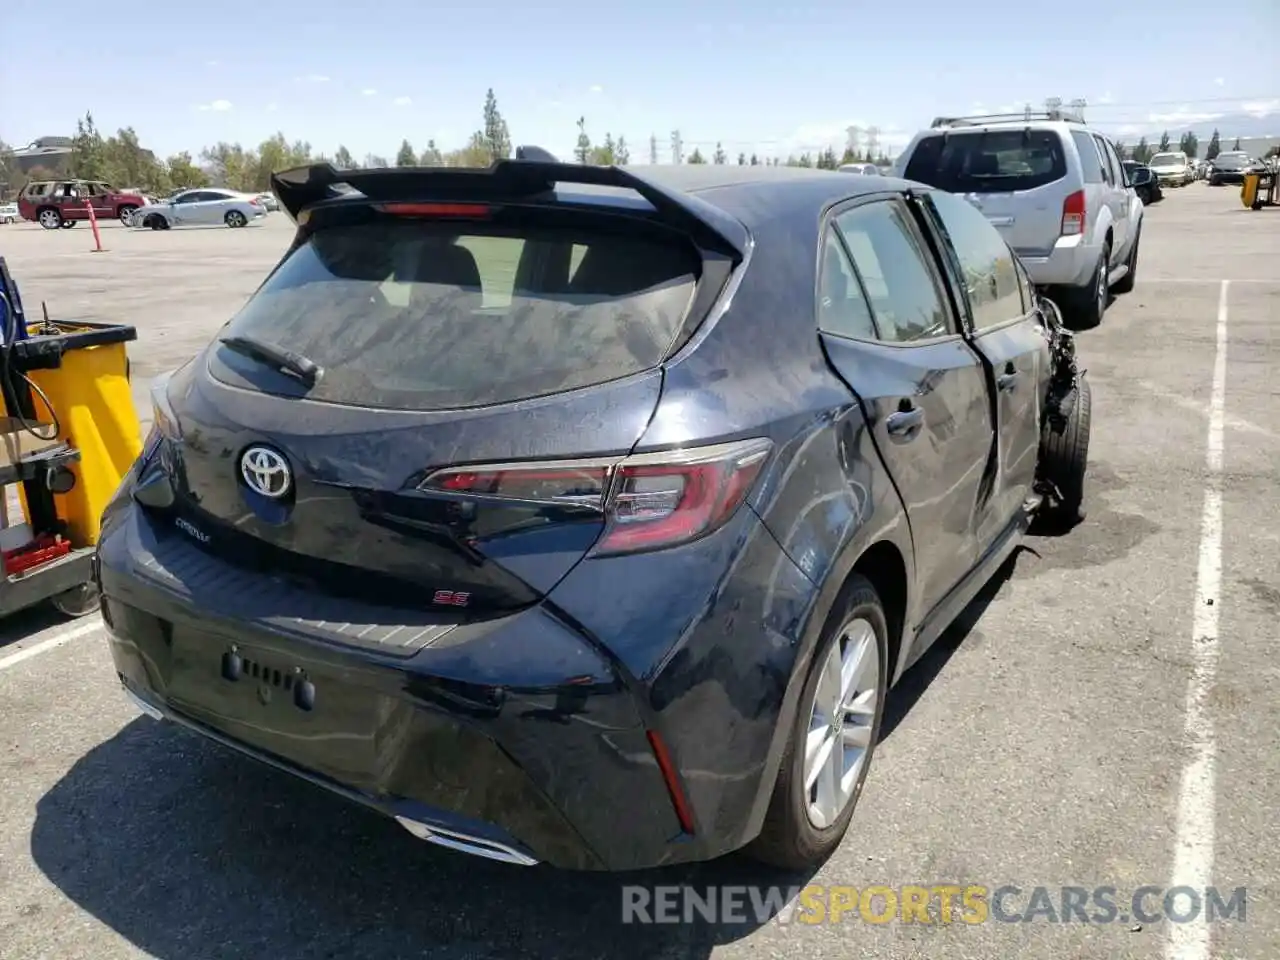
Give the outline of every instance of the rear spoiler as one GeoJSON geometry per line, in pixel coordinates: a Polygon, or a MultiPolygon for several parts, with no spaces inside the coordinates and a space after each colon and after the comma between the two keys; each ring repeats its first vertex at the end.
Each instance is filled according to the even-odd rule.
{"type": "Polygon", "coordinates": [[[487,168],[417,167],[340,170],[325,162],[280,171],[271,175],[271,188],[283,208],[295,222],[303,210],[317,203],[340,198],[355,191],[372,201],[405,200],[420,197],[495,201],[528,199],[551,192],[560,184],[592,185],[632,190],[653,207],[659,221],[688,235],[701,247],[742,260],[751,241],[743,224],[696,197],[669,190],[625,167],[584,165],[559,162],[547,152],[535,147],[520,147],[516,159],[500,159],[487,168]]]}

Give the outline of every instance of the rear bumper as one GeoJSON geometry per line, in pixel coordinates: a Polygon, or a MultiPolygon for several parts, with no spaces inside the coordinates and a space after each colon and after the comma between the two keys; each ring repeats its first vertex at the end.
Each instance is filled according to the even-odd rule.
{"type": "MultiPolygon", "coordinates": [[[[145,710],[395,818],[424,839],[509,862],[540,862],[567,869],[628,870],[719,856],[754,836],[751,816],[770,739],[761,735],[746,752],[721,748],[717,759],[756,777],[729,781],[699,751],[704,743],[720,743],[717,727],[743,741],[745,728],[732,701],[707,700],[707,688],[732,688],[732,677],[702,676],[707,664],[677,655],[643,681],[599,647],[576,621],[548,602],[498,620],[458,627],[406,652],[338,645],[311,621],[263,620],[237,601],[237,573],[175,534],[160,532],[129,503],[114,511],[100,541],[97,569],[112,658],[120,680],[145,710]],[[651,730],[661,730],[678,767],[682,788],[700,810],[693,835],[683,831],[648,738],[651,730]],[[653,707],[674,689],[693,693],[673,700],[664,719],[653,707]],[[696,705],[697,727],[682,719],[696,705]],[[238,662],[237,679],[228,679],[227,666],[238,662]]],[[[752,709],[772,735],[769,707],[756,701],[752,709]]],[[[687,642],[689,652],[704,642],[695,628],[687,642]]],[[[748,649],[752,640],[741,626],[735,639],[748,649]]]]}
{"type": "Polygon", "coordinates": [[[1102,248],[1101,244],[1089,243],[1081,236],[1061,237],[1050,251],[1021,250],[1016,251],[1032,282],[1038,286],[1058,286],[1081,287],[1090,285],[1102,248]]]}

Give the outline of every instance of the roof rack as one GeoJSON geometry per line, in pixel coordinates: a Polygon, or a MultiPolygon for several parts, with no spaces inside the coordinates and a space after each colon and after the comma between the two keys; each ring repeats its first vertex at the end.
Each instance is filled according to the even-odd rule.
{"type": "Polygon", "coordinates": [[[1082,115],[1062,110],[1052,110],[1048,111],[1026,111],[1007,113],[944,117],[936,117],[931,124],[931,130],[946,126],[976,126],[990,123],[1028,121],[1048,121],[1078,123],[1086,123],[1082,115]]]}
{"type": "Polygon", "coordinates": [[[516,148],[517,159],[499,159],[486,168],[422,167],[339,170],[326,161],[273,173],[269,182],[284,210],[296,221],[304,208],[348,195],[352,190],[375,202],[424,195],[439,198],[486,200],[496,202],[526,200],[553,192],[559,184],[589,185],[629,189],[652,205],[658,220],[689,235],[702,246],[742,258],[750,240],[741,224],[696,197],[673,192],[626,167],[589,165],[559,162],[545,149],[532,146],[516,148]]]}

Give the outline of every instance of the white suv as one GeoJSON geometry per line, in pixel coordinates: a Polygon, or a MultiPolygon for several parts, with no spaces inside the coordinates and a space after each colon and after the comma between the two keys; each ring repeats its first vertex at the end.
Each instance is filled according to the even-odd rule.
{"type": "Polygon", "coordinates": [[[1128,292],[1134,286],[1143,209],[1114,145],[1077,117],[1056,112],[938,118],[928,130],[918,132],[894,164],[895,175],[963,196],[986,215],[1020,259],[1033,282],[1075,315],[1078,326],[1089,327],[1100,322],[1112,292],[1128,292]]]}

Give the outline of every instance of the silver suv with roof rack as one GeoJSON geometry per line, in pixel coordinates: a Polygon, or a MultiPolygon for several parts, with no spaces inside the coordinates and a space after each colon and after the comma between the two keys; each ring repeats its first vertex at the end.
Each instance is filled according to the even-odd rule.
{"type": "Polygon", "coordinates": [[[1062,111],[936,118],[929,129],[917,133],[895,164],[896,175],[966,197],[995,226],[1025,266],[1032,281],[1048,295],[1059,299],[1081,326],[1094,326],[1102,319],[1112,292],[1127,293],[1135,284],[1143,205],[1133,188],[1115,145],[1078,116],[1062,111]]]}

